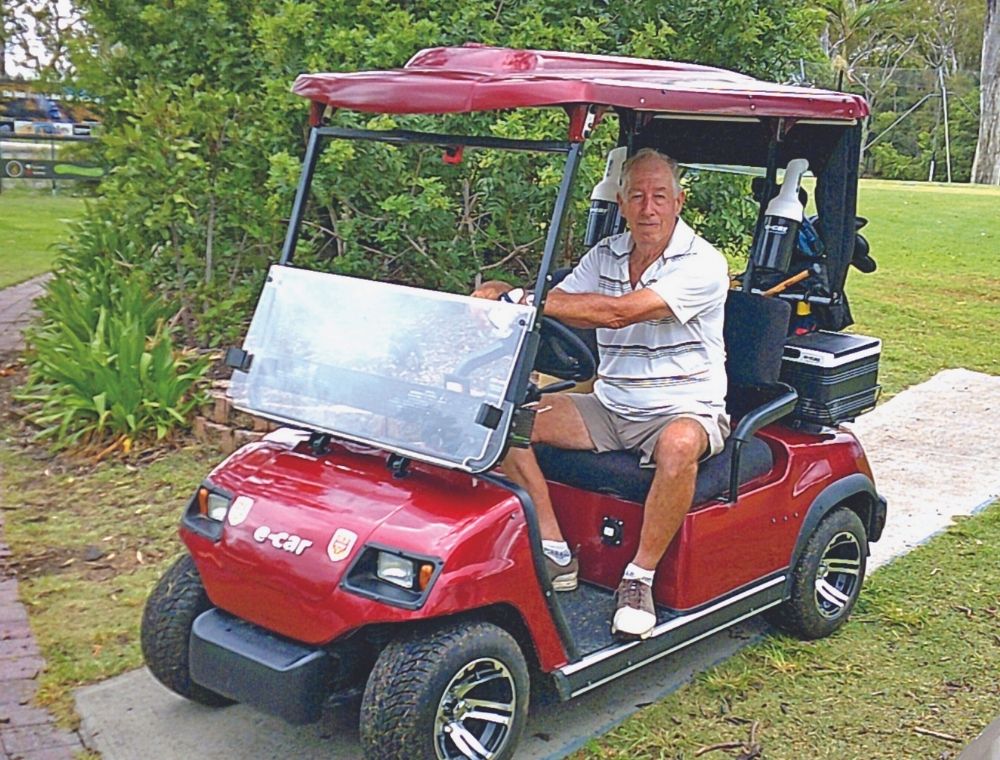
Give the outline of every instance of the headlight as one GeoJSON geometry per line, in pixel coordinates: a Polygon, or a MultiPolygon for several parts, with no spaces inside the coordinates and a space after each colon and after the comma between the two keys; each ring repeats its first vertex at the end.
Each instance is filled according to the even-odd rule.
{"type": "Polygon", "coordinates": [[[422,591],[427,588],[435,568],[434,564],[413,559],[386,551],[378,551],[376,574],[379,579],[406,589],[416,591],[422,591]]]}
{"type": "Polygon", "coordinates": [[[404,557],[380,551],[377,560],[377,577],[382,580],[407,589],[413,589],[416,577],[416,569],[412,560],[404,557]]]}
{"type": "Polygon", "coordinates": [[[240,522],[245,518],[253,501],[240,496],[234,503],[234,496],[223,489],[207,481],[196,489],[189,500],[182,518],[182,527],[214,542],[221,540],[225,522],[228,518],[233,525],[239,522],[233,522],[234,513],[241,516],[240,522]],[[241,500],[249,502],[240,509],[241,500]]]}
{"type": "Polygon", "coordinates": [[[354,593],[389,604],[409,609],[419,609],[426,600],[443,565],[442,561],[436,557],[416,555],[383,545],[368,544],[358,554],[346,573],[342,584],[344,588],[354,593]]]}

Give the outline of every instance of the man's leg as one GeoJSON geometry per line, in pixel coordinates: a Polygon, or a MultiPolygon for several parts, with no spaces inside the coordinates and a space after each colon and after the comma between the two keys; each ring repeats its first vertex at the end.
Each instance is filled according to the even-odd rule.
{"type": "MultiPolygon", "coordinates": [[[[574,403],[564,395],[554,395],[542,397],[538,405],[532,435],[532,443],[542,443],[566,449],[589,450],[593,448],[593,443],[582,418],[574,403]]],[[[527,490],[535,505],[538,516],[542,540],[564,540],[554,512],[547,484],[532,449],[512,447],[503,461],[502,466],[504,473],[513,481],[527,490]]]]}
{"type": "Polygon", "coordinates": [[[653,481],[645,502],[643,522],[638,550],[619,587],[616,613],[612,627],[612,631],[645,638],[655,625],[655,611],[653,607],[651,587],[656,567],[682,523],[692,503],[699,459],[705,451],[709,442],[708,435],[700,423],[688,418],[679,418],[670,423],[659,435],[654,454],[656,469],[653,481]]]}
{"type": "MultiPolygon", "coordinates": [[[[552,504],[547,484],[532,449],[511,448],[502,464],[504,473],[527,491],[535,506],[539,524],[546,567],[553,587],[556,591],[573,591],[578,586],[578,566],[561,532],[552,504]]],[[[592,449],[593,444],[582,417],[573,402],[564,396],[553,395],[542,399],[538,406],[532,433],[532,443],[545,443],[567,449],[592,449]]]]}

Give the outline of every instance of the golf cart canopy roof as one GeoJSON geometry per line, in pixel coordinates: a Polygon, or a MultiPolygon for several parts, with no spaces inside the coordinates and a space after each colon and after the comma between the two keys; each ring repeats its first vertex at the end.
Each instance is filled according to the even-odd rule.
{"type": "Polygon", "coordinates": [[[348,73],[300,74],[293,86],[293,92],[323,105],[365,112],[411,114],[436,114],[487,111],[517,108],[587,104],[646,111],[728,117],[776,117],[829,120],[847,124],[869,115],[867,103],[860,95],[776,84],[718,68],[682,63],[611,56],[489,47],[471,43],[461,47],[429,48],[416,53],[402,69],[348,73]]]}

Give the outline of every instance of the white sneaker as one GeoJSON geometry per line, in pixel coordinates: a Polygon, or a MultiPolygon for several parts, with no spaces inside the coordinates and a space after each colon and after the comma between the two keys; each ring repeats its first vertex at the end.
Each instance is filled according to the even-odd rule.
{"type": "Polygon", "coordinates": [[[620,634],[626,637],[644,639],[649,637],[656,623],[656,617],[651,586],[638,579],[623,579],[615,593],[616,609],[612,624],[612,634],[620,634]]]}

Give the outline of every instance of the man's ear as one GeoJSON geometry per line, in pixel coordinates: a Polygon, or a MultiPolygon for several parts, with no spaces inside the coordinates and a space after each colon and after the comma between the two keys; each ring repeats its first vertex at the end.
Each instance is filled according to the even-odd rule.
{"type": "Polygon", "coordinates": [[[676,207],[676,213],[679,215],[682,209],[686,199],[686,192],[682,189],[677,195],[675,199],[676,207]]]}

